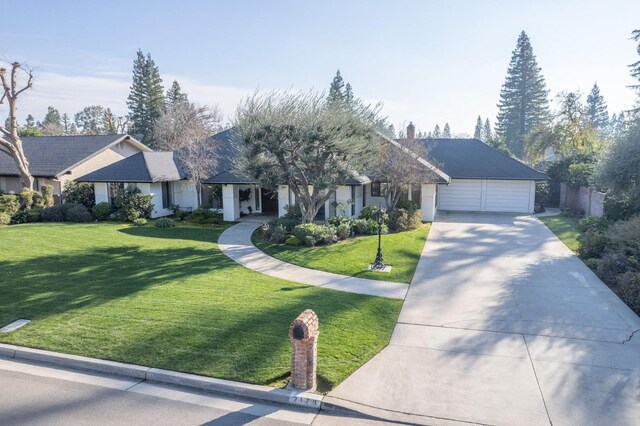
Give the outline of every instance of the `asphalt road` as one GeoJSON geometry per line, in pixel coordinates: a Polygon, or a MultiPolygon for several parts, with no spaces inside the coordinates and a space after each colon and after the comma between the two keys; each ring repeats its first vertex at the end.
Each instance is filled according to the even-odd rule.
{"type": "Polygon", "coordinates": [[[340,416],[314,411],[296,410],[286,406],[264,404],[249,400],[242,400],[217,394],[192,392],[188,390],[113,376],[64,369],[38,364],[0,359],[0,425],[20,426],[25,425],[155,425],[276,425],[280,426],[305,424],[324,425],[358,425],[383,424],[368,420],[340,416]]]}

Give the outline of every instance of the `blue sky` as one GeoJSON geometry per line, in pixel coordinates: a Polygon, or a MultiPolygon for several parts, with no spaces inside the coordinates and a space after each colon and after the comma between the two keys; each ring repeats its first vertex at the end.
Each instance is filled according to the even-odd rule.
{"type": "MultiPolygon", "coordinates": [[[[612,112],[631,107],[635,96],[626,86],[632,83],[627,65],[639,59],[629,34],[640,26],[640,1],[516,1],[437,1],[292,1],[118,1],[30,1],[26,10],[24,1],[3,0],[3,10],[20,11],[15,22],[5,20],[0,27],[0,61],[19,60],[30,65],[36,74],[35,89],[23,97],[20,112],[23,117],[30,112],[40,120],[49,104],[71,114],[90,104],[103,104],[124,115],[133,59],[138,48],[150,53],[159,67],[167,87],[176,78],[195,102],[219,105],[227,117],[231,117],[238,101],[255,90],[327,88],[337,68],[352,85],[357,96],[371,102],[383,101],[385,112],[396,126],[411,120],[423,131],[448,121],[454,133],[472,133],[477,114],[495,121],[500,88],[519,32],[524,29],[529,35],[552,96],[563,90],[580,90],[586,94],[596,80],[612,112]]],[[[0,106],[0,116],[7,112],[0,106]]]]}

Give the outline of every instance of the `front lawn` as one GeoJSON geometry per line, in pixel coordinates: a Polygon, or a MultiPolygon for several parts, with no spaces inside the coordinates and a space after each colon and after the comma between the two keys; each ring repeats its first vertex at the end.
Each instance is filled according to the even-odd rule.
{"type": "Polygon", "coordinates": [[[314,308],[320,319],[318,366],[321,390],[332,388],[388,344],[402,301],[341,292],[293,283],[253,272],[233,262],[219,251],[216,241],[225,226],[211,227],[182,224],[175,228],[161,229],[112,223],[74,224],[49,224],[37,223],[0,228],[0,243],[3,249],[0,261],[0,326],[21,318],[31,319],[32,323],[12,333],[0,335],[1,342],[181,371],[259,384],[284,384],[290,368],[289,324],[303,309],[314,308]]]}
{"type": "Polygon", "coordinates": [[[580,246],[578,238],[581,234],[577,227],[577,222],[572,218],[562,215],[555,216],[541,217],[539,218],[550,230],[556,234],[565,245],[573,251],[577,252],[580,246]]]}
{"type": "Polygon", "coordinates": [[[430,224],[423,224],[421,228],[415,230],[385,235],[382,236],[382,250],[385,263],[393,265],[391,272],[387,273],[367,271],[367,267],[374,261],[376,255],[378,240],[378,236],[367,236],[350,239],[332,245],[312,247],[300,246],[289,246],[264,242],[254,232],[253,241],[256,246],[266,253],[280,260],[305,267],[349,276],[405,283],[410,283],[418,262],[430,228],[430,224]]]}

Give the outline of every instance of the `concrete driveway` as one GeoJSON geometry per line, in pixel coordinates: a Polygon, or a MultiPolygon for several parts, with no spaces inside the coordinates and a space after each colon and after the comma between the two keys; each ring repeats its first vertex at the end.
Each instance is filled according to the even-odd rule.
{"type": "Polygon", "coordinates": [[[497,214],[451,214],[440,214],[432,228],[389,346],[335,389],[329,396],[335,403],[390,418],[395,416],[415,423],[442,424],[465,422],[501,425],[640,425],[640,319],[628,308],[543,224],[534,217],[497,214]]]}

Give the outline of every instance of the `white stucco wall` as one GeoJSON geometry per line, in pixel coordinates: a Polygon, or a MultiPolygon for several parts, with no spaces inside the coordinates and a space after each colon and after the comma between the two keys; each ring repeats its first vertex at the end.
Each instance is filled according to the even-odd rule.
{"type": "Polygon", "coordinates": [[[284,216],[287,212],[286,207],[291,203],[293,203],[295,198],[293,194],[289,189],[288,185],[280,185],[278,188],[278,214],[280,217],[284,216]]]}
{"type": "Polygon", "coordinates": [[[372,197],[371,194],[371,184],[369,183],[364,186],[365,196],[365,204],[366,206],[373,205],[381,207],[386,208],[386,202],[384,197],[372,197]]]}
{"type": "Polygon", "coordinates": [[[186,181],[175,181],[171,183],[171,187],[173,194],[173,204],[179,205],[183,209],[189,209],[196,210],[199,206],[198,201],[197,190],[197,186],[193,183],[186,181]]]}
{"type": "Polygon", "coordinates": [[[239,205],[238,201],[238,185],[228,184],[222,186],[223,198],[223,219],[226,221],[235,221],[239,219],[240,215],[239,205]]]}
{"type": "Polygon", "coordinates": [[[436,202],[437,186],[436,184],[421,184],[421,199],[422,221],[434,221],[437,210],[436,202]]]}

